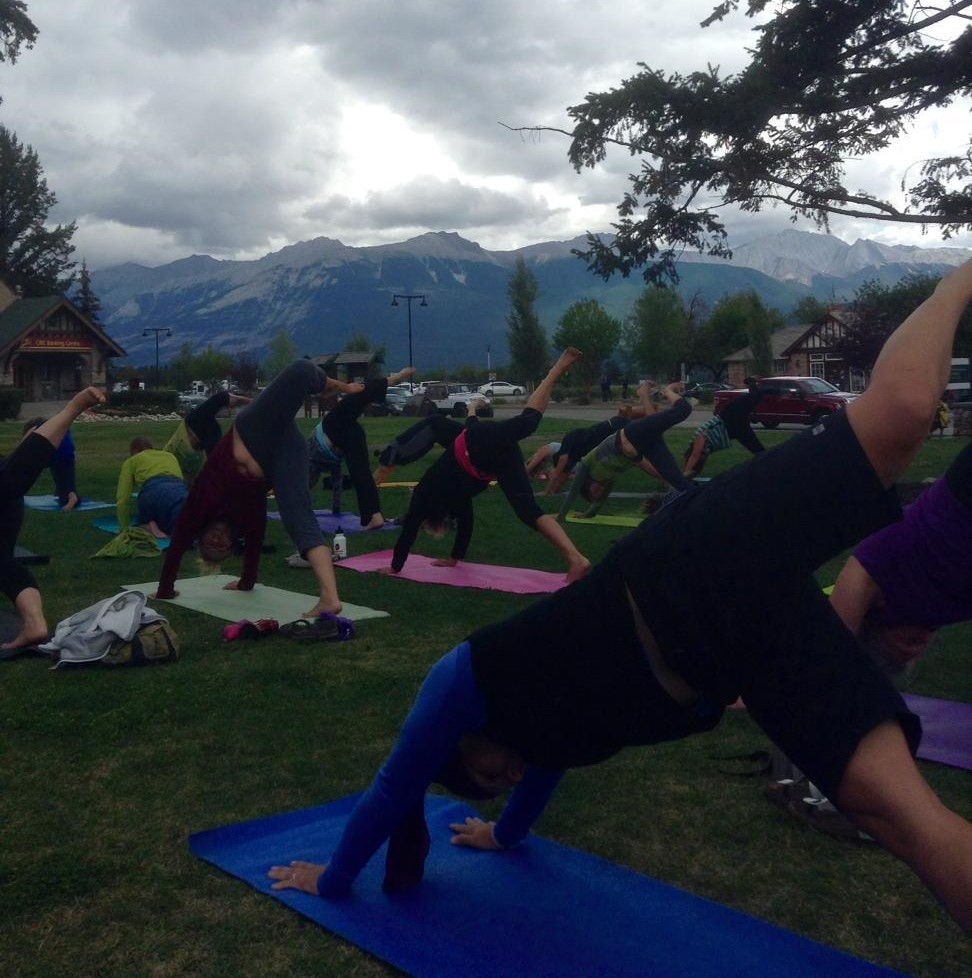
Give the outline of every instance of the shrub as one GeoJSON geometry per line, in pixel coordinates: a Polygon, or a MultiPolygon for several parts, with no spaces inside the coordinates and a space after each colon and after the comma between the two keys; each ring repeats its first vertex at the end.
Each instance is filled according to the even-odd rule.
{"type": "Polygon", "coordinates": [[[0,420],[12,420],[19,417],[20,410],[24,400],[24,390],[17,388],[0,388],[0,420]]]}
{"type": "Polygon", "coordinates": [[[128,390],[115,392],[109,396],[108,413],[115,409],[115,413],[146,414],[161,414],[176,413],[179,407],[178,392],[171,390],[128,390]]]}

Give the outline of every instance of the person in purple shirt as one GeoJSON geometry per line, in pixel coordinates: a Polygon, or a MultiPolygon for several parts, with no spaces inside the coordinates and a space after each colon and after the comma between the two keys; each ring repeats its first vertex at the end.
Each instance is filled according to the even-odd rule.
{"type": "Polygon", "coordinates": [[[955,458],[948,470],[905,509],[903,518],[863,540],[846,563],[834,586],[830,601],[846,625],[890,674],[905,672],[924,653],[939,627],[972,620],[972,469],[972,443],[955,458]]]}

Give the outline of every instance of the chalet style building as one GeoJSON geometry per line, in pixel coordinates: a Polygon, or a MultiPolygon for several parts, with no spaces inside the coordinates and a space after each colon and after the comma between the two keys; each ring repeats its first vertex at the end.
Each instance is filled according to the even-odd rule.
{"type": "Polygon", "coordinates": [[[0,387],[21,388],[25,401],[65,400],[88,385],[105,386],[107,362],[113,357],[125,356],[126,352],[64,296],[58,295],[28,298],[21,297],[0,280],[0,387]]]}
{"type": "MultiPolygon", "coordinates": [[[[838,341],[843,337],[848,313],[839,307],[831,307],[822,323],[814,325],[799,325],[780,328],[770,335],[773,362],[772,375],[819,377],[846,391],[855,392],[865,389],[867,378],[863,371],[849,368],[846,362],[835,350],[838,341]]],[[[751,348],[747,347],[731,354],[723,360],[727,366],[727,382],[738,387],[744,387],[744,377],[755,372],[755,363],[751,348]]]]}

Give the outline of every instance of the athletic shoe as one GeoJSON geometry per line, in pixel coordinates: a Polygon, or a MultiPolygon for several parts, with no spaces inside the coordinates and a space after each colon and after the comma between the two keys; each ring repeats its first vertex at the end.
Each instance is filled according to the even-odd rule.
{"type": "Polygon", "coordinates": [[[312,564],[300,556],[300,552],[296,552],[285,559],[285,561],[288,566],[292,568],[310,568],[312,564]]]}

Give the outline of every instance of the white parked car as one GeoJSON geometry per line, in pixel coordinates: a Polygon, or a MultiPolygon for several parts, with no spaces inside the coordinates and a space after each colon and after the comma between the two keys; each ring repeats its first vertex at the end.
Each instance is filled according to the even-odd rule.
{"type": "Polygon", "coordinates": [[[491,397],[521,396],[526,392],[522,386],[503,381],[492,381],[478,388],[479,393],[491,397]]]}

